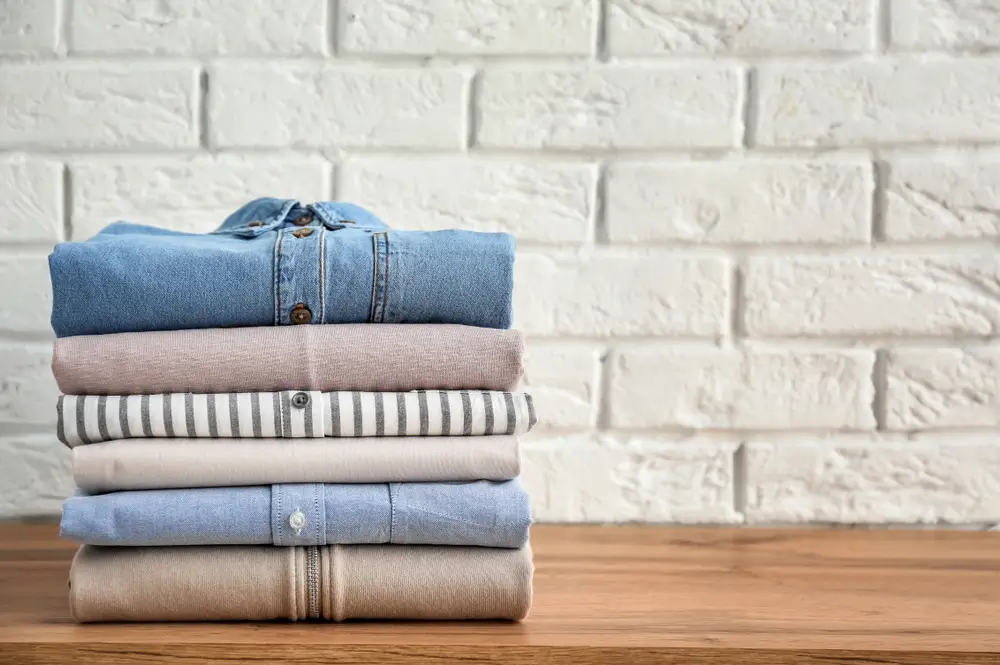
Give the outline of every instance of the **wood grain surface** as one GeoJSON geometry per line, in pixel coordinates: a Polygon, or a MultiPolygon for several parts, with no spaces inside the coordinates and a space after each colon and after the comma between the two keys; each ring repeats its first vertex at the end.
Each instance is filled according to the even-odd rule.
{"type": "Polygon", "coordinates": [[[0,526],[0,663],[148,664],[155,663],[441,663],[456,659],[468,662],[517,663],[721,664],[1000,663],[1000,534],[976,532],[712,529],[646,527],[538,526],[531,531],[536,560],[535,601],[531,615],[524,623],[303,623],[75,625],[67,614],[67,570],[75,545],[58,541],[53,526],[0,526]]]}

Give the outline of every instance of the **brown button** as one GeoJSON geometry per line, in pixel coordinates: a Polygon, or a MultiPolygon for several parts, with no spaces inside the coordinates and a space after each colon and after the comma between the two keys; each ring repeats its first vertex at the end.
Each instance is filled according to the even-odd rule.
{"type": "Polygon", "coordinates": [[[264,221],[251,221],[253,222],[249,222],[247,226],[252,227],[259,227],[264,225],[264,221]]]}
{"type": "Polygon", "coordinates": [[[293,324],[309,324],[312,320],[312,314],[308,307],[301,303],[297,303],[290,313],[290,319],[293,324]]]}
{"type": "Polygon", "coordinates": [[[313,233],[313,228],[303,228],[292,232],[292,235],[299,238],[307,237],[313,233]]]}
{"type": "Polygon", "coordinates": [[[295,220],[293,224],[300,226],[306,226],[310,224],[313,220],[312,215],[305,215],[295,220]]]}

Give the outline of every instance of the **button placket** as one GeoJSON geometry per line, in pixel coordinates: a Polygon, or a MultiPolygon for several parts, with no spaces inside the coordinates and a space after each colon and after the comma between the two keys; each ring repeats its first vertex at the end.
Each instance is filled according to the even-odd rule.
{"type": "Polygon", "coordinates": [[[318,546],[326,544],[326,526],[324,486],[318,483],[297,484],[272,484],[271,518],[272,538],[275,546],[318,546]]]}
{"type": "Polygon", "coordinates": [[[305,226],[292,231],[286,228],[280,231],[275,251],[276,291],[276,310],[278,317],[277,324],[303,325],[323,322],[320,314],[323,310],[322,275],[322,255],[324,228],[315,226],[305,226]]]}
{"type": "Polygon", "coordinates": [[[380,323],[385,321],[389,285],[388,281],[389,271],[389,240],[387,232],[379,232],[372,235],[373,273],[374,277],[369,322],[380,323]]]}
{"type": "Polygon", "coordinates": [[[323,393],[319,391],[286,391],[281,393],[281,409],[282,429],[281,436],[285,438],[321,438],[325,436],[325,424],[326,411],[324,404],[323,393]]]}

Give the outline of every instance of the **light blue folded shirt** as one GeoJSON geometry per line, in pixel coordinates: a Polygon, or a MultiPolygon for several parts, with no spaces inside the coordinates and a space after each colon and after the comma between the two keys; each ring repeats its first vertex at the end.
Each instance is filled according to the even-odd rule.
{"type": "Polygon", "coordinates": [[[271,544],[282,546],[312,546],[334,544],[415,544],[519,548],[526,543],[531,520],[529,496],[517,479],[506,481],[364,484],[279,484],[264,486],[124,491],[97,495],[78,494],[64,501],[60,536],[91,545],[136,546],[271,544]]]}

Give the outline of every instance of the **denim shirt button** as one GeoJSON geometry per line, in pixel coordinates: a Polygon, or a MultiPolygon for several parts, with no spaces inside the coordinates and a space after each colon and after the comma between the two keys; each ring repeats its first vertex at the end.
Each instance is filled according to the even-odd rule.
{"type": "Polygon", "coordinates": [[[298,302],[290,312],[290,319],[293,324],[309,324],[312,320],[312,313],[306,305],[298,302]]]}
{"type": "Polygon", "coordinates": [[[259,227],[264,225],[264,221],[252,221],[247,224],[248,227],[259,227]]]}
{"type": "Polygon", "coordinates": [[[310,398],[308,394],[304,392],[299,392],[292,396],[291,402],[292,406],[299,409],[303,408],[309,404],[310,398]]]}
{"type": "Polygon", "coordinates": [[[312,215],[306,215],[294,220],[293,223],[298,226],[306,226],[310,224],[313,220],[312,215]]]}
{"type": "Polygon", "coordinates": [[[292,235],[297,238],[301,238],[306,237],[312,234],[313,232],[312,228],[303,228],[292,232],[292,235]]]}

